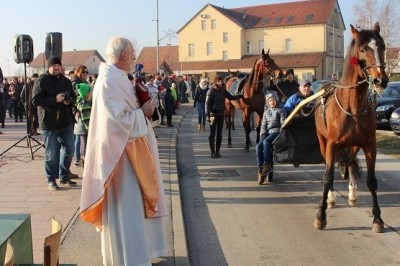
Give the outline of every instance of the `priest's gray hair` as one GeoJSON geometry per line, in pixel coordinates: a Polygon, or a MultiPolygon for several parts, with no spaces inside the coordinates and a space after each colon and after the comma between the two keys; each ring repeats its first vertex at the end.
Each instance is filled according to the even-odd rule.
{"type": "Polygon", "coordinates": [[[127,39],[123,37],[117,36],[114,37],[113,36],[109,42],[108,42],[106,50],[107,63],[111,64],[115,64],[119,61],[121,53],[126,50],[133,46],[131,42],[127,39]]]}

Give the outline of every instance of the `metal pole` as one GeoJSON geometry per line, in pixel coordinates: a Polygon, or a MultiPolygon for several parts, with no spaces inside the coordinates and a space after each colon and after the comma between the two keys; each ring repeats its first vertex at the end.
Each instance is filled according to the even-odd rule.
{"type": "Polygon", "coordinates": [[[157,1],[157,21],[156,19],[157,25],[157,65],[156,70],[157,68],[157,73],[161,72],[159,70],[159,13],[158,4],[158,0],[157,1]]]}
{"type": "Polygon", "coordinates": [[[331,74],[336,73],[335,70],[336,72],[335,67],[336,52],[335,45],[335,18],[336,10],[335,8],[333,19],[333,73],[331,74]]]}

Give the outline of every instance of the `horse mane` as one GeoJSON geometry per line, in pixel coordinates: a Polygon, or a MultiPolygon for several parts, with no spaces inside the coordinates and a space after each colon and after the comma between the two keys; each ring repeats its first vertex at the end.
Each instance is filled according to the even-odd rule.
{"type": "Polygon", "coordinates": [[[346,55],[344,60],[343,63],[343,72],[342,77],[340,81],[340,84],[347,85],[349,85],[350,80],[345,80],[346,77],[352,77],[354,74],[355,70],[354,66],[351,65],[350,60],[351,62],[351,57],[356,56],[354,49],[356,42],[355,38],[354,40],[353,38],[350,45],[347,49],[346,55]]]}
{"type": "Polygon", "coordinates": [[[253,66],[252,71],[249,78],[248,82],[249,84],[253,83],[254,77],[255,79],[255,75],[256,67],[255,69],[256,64],[259,59],[256,59],[253,66]]]}

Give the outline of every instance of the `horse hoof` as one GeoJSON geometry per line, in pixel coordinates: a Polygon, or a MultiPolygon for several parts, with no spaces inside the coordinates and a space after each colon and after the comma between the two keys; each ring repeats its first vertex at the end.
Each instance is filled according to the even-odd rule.
{"type": "Polygon", "coordinates": [[[327,202],[327,208],[332,209],[336,207],[336,203],[334,202],[327,202]]]}
{"type": "Polygon", "coordinates": [[[326,226],[327,224],[326,220],[322,221],[321,221],[316,218],[315,217],[314,223],[314,227],[319,230],[323,230],[326,226]]]}
{"type": "Polygon", "coordinates": [[[233,147],[232,146],[232,143],[228,143],[227,146],[229,148],[233,147]]]}
{"type": "Polygon", "coordinates": [[[246,147],[244,148],[245,152],[249,152],[249,147],[246,147]]]}
{"type": "Polygon", "coordinates": [[[375,233],[383,233],[384,231],[384,226],[383,222],[382,224],[377,223],[373,223],[372,230],[375,233]]]}
{"type": "Polygon", "coordinates": [[[357,199],[352,199],[350,200],[349,198],[348,202],[349,206],[353,207],[357,206],[357,199]]]}

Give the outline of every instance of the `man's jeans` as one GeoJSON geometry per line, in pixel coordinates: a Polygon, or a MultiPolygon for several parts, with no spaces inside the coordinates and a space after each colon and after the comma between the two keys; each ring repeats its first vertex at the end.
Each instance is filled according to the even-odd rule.
{"type": "Polygon", "coordinates": [[[272,153],[272,143],[276,138],[279,134],[280,133],[270,133],[265,139],[261,140],[260,141],[256,146],[257,162],[258,167],[260,168],[262,167],[264,162],[272,163],[273,156],[272,153]]]}
{"type": "Polygon", "coordinates": [[[74,138],[73,129],[72,125],[62,129],[57,129],[43,130],[43,135],[46,155],[45,158],[45,169],[48,181],[48,183],[54,182],[59,175],[60,181],[64,181],[69,179],[70,167],[73,155],[74,149],[74,138]]]}

